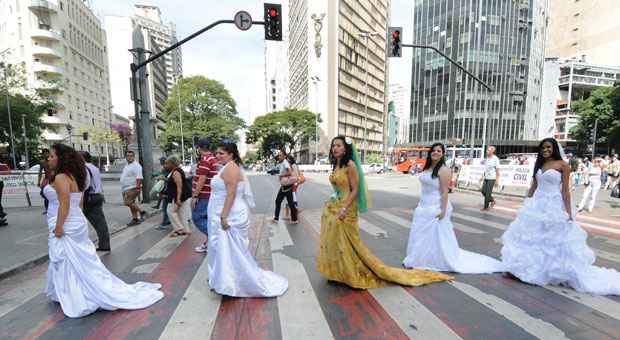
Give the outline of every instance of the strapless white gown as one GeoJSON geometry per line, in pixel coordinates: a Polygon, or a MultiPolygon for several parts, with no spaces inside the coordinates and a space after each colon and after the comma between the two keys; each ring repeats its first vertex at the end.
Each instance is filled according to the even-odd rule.
{"type": "Polygon", "coordinates": [[[570,220],[565,208],[561,192],[562,174],[554,168],[544,171],[540,170],[536,175],[538,186],[533,196],[525,199],[523,207],[518,211],[517,216],[502,237],[503,244],[502,258],[507,270],[522,281],[537,285],[566,285],[572,287],[577,291],[603,295],[620,295],[620,273],[615,270],[593,266],[596,256],[586,243],[587,233],[575,222],[570,220]]]}
{"type": "Polygon", "coordinates": [[[249,233],[251,211],[248,202],[251,191],[247,179],[238,183],[234,202],[227,218],[230,227],[227,231],[221,228],[221,214],[227,194],[226,186],[220,175],[224,168],[211,180],[211,193],[208,206],[208,252],[207,256],[208,266],[208,284],[216,292],[222,295],[238,297],[271,297],[283,295],[288,288],[287,279],[275,273],[261,269],[248,249],[249,244],[248,231],[249,233]]]}
{"type": "Polygon", "coordinates": [[[453,208],[449,201],[445,217],[440,221],[436,216],[441,212],[441,199],[439,178],[432,178],[432,172],[423,172],[417,176],[421,183],[422,190],[420,202],[414,211],[407,249],[407,254],[402,264],[408,268],[414,268],[461,273],[466,274],[477,274],[498,272],[505,271],[502,263],[494,258],[464,250],[459,247],[451,219],[453,208]]]}
{"type": "Polygon", "coordinates": [[[124,282],[108,271],[98,257],[94,244],[89,238],[87,221],[80,208],[81,193],[71,193],[69,213],[63,225],[64,235],[60,238],[56,238],[54,233],[59,205],[57,192],[49,185],[44,188],[44,194],[49,201],[49,206],[47,211],[49,258],[46,293],[53,301],[59,302],[65,315],[74,318],[82,317],[94,312],[99,308],[107,310],[126,309],[141,309],[152,305],[163,297],[160,284],[141,282],[129,285],[124,282]]]}

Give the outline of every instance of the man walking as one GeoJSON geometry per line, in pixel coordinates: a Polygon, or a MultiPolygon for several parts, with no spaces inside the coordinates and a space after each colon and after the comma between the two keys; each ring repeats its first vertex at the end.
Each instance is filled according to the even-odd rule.
{"type": "Polygon", "coordinates": [[[484,162],[484,171],[483,178],[484,180],[482,188],[482,193],[484,197],[484,206],[480,211],[487,211],[495,206],[495,201],[492,195],[494,186],[498,186],[499,184],[500,173],[499,170],[499,159],[495,154],[495,150],[496,150],[494,146],[489,146],[487,149],[486,158],[484,162]]]}
{"type": "Polygon", "coordinates": [[[87,173],[86,189],[84,193],[83,206],[83,213],[87,219],[94,228],[98,237],[98,244],[97,251],[110,251],[110,237],[107,222],[103,210],[104,197],[103,194],[100,170],[96,166],[92,164],[91,155],[85,151],[81,151],[80,153],[84,159],[86,167],[87,173]]]}
{"type": "Polygon", "coordinates": [[[200,139],[197,144],[201,157],[197,167],[196,172],[192,179],[192,220],[198,229],[207,236],[207,240],[202,245],[195,248],[195,252],[203,253],[207,251],[208,237],[208,220],[207,211],[211,188],[211,180],[217,173],[217,162],[210,150],[210,142],[206,139],[200,139]]]}
{"type": "Polygon", "coordinates": [[[2,195],[4,187],[4,182],[0,177],[0,226],[7,226],[8,224],[7,220],[6,219],[7,214],[4,212],[2,204],[2,195]]]}
{"type": "Polygon", "coordinates": [[[133,218],[131,222],[126,225],[128,226],[135,226],[140,224],[142,220],[142,214],[144,213],[136,202],[141,190],[143,177],[141,165],[135,160],[135,153],[130,150],[126,152],[126,158],[127,164],[124,168],[121,175],[120,180],[123,197],[124,205],[130,209],[133,218]]]}

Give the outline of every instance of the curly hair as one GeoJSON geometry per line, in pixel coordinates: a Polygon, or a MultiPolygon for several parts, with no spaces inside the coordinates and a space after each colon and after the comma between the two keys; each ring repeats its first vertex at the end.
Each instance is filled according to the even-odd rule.
{"type": "Polygon", "coordinates": [[[446,153],[444,144],[442,143],[434,143],[430,148],[430,149],[427,154],[426,162],[424,166],[423,171],[427,170],[427,169],[431,168],[432,164],[432,158],[431,156],[433,151],[436,147],[440,147],[442,151],[442,156],[441,158],[433,169],[431,177],[433,178],[437,178],[438,177],[438,173],[442,166],[446,164],[445,157],[445,153],[446,153]]]}
{"type": "Polygon", "coordinates": [[[58,158],[58,162],[56,167],[53,171],[53,175],[49,181],[53,183],[57,174],[65,174],[71,176],[76,181],[80,191],[84,191],[86,180],[86,173],[85,162],[82,156],[75,150],[71,147],[63,144],[56,144],[52,146],[52,148],[58,158]]]}
{"type": "Polygon", "coordinates": [[[332,170],[336,170],[336,167],[338,163],[332,151],[334,144],[335,140],[341,140],[345,147],[345,152],[340,160],[339,167],[347,167],[349,162],[353,157],[353,151],[352,144],[347,144],[346,137],[342,135],[338,135],[332,139],[330,144],[329,159],[332,165],[332,170]]]}

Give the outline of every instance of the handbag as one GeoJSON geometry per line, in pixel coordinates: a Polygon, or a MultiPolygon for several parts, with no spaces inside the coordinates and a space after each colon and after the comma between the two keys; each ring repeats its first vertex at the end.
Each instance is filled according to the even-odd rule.
{"type": "Polygon", "coordinates": [[[617,184],[611,191],[611,192],[610,196],[614,198],[620,198],[620,184],[617,184]]]}
{"type": "Polygon", "coordinates": [[[165,186],[165,181],[163,180],[158,180],[153,186],[150,192],[150,196],[154,199],[156,199],[158,196],[163,190],[165,186]]]}
{"type": "Polygon", "coordinates": [[[299,184],[303,184],[305,181],[305,177],[303,173],[304,172],[300,172],[297,183],[299,184]]]}
{"type": "Polygon", "coordinates": [[[297,178],[292,176],[282,176],[284,177],[280,177],[280,183],[282,187],[290,186],[296,183],[297,182],[297,178]]]}

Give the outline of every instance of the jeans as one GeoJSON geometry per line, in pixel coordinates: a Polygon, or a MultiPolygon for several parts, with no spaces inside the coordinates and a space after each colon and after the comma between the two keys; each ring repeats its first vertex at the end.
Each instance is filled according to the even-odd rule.
{"type": "Polygon", "coordinates": [[[595,204],[597,195],[601,187],[601,182],[598,180],[591,179],[589,184],[586,188],[584,192],[583,197],[577,210],[582,210],[585,208],[588,212],[592,212],[595,204]]]}
{"type": "Polygon", "coordinates": [[[208,198],[198,198],[195,209],[192,210],[192,220],[195,226],[204,234],[208,237],[208,216],[207,212],[209,200],[208,198]]]}
{"type": "Polygon", "coordinates": [[[293,222],[297,221],[297,209],[294,202],[293,195],[292,186],[288,186],[284,187],[281,187],[278,192],[275,204],[275,209],[274,220],[278,220],[279,218],[280,211],[282,202],[286,197],[289,208],[291,212],[291,219],[293,222]]]}
{"type": "Polygon", "coordinates": [[[162,225],[170,225],[171,223],[168,215],[167,208],[169,203],[165,198],[162,200],[162,204],[163,218],[162,225]]]}

